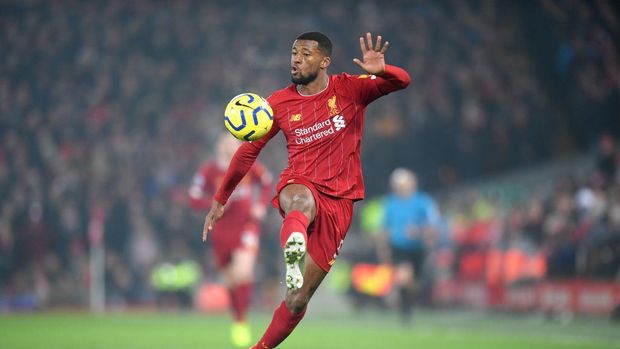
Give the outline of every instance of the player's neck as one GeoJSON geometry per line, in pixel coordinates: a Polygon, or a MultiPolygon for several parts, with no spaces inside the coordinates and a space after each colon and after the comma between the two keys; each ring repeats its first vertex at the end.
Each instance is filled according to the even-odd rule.
{"type": "Polygon", "coordinates": [[[316,79],[309,83],[305,85],[296,85],[298,93],[304,96],[310,96],[318,94],[322,92],[326,89],[329,84],[329,77],[327,73],[323,73],[318,75],[316,79]]]}

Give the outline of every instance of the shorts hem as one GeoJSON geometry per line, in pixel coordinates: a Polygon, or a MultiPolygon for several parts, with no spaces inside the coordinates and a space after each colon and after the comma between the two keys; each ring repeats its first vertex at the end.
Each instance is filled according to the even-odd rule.
{"type": "Polygon", "coordinates": [[[331,264],[330,266],[329,263],[324,263],[319,259],[314,256],[313,255],[312,251],[308,251],[308,256],[309,254],[312,259],[312,261],[324,271],[327,273],[329,273],[331,268],[331,264]]]}

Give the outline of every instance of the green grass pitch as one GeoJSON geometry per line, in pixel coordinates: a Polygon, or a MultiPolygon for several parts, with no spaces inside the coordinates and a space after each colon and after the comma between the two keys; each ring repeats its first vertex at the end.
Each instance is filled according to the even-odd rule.
{"type": "MultiPolygon", "coordinates": [[[[601,319],[578,319],[568,324],[548,321],[541,316],[516,316],[467,312],[418,312],[413,325],[409,328],[402,327],[393,314],[365,313],[333,316],[308,314],[294,333],[277,348],[304,349],[354,349],[399,348],[450,349],[454,348],[497,349],[611,348],[620,348],[620,324],[601,319]]],[[[44,313],[40,314],[28,314],[0,315],[0,349],[34,348],[59,349],[85,348],[92,349],[162,349],[166,348],[201,349],[231,349],[228,339],[229,318],[225,315],[211,316],[188,313],[141,314],[129,313],[102,315],[44,313]]],[[[270,318],[267,314],[252,314],[251,321],[255,338],[262,333],[270,318]]]]}

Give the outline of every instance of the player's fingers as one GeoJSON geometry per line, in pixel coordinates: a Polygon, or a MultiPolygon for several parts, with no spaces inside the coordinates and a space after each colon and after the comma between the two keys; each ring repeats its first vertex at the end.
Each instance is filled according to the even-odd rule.
{"type": "Polygon", "coordinates": [[[385,53],[389,47],[389,43],[387,40],[384,45],[383,46],[383,47],[380,52],[383,53],[385,53]]]}
{"type": "Polygon", "coordinates": [[[212,216],[210,215],[208,215],[205,220],[204,226],[203,227],[203,231],[202,238],[203,242],[206,241],[207,236],[209,231],[212,229],[213,221],[212,216]]]}
{"type": "Polygon", "coordinates": [[[366,37],[367,44],[368,48],[368,50],[373,50],[373,45],[372,36],[370,32],[367,32],[366,37]]]}
{"type": "Polygon", "coordinates": [[[377,39],[374,49],[376,51],[380,51],[381,49],[381,45],[382,37],[379,35],[377,38],[377,39]]]}
{"type": "Polygon", "coordinates": [[[353,60],[355,64],[356,64],[363,69],[363,65],[362,63],[359,59],[355,58],[353,60]]]}
{"type": "Polygon", "coordinates": [[[360,44],[360,48],[362,52],[363,56],[367,51],[366,43],[363,37],[361,37],[359,38],[360,44]]]}

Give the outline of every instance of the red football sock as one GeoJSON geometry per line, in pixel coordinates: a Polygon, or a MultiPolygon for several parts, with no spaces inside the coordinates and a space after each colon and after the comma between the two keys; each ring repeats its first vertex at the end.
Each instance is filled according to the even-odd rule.
{"type": "Polygon", "coordinates": [[[294,314],[288,309],[283,301],[274,313],[272,320],[269,326],[263,336],[253,348],[258,349],[273,349],[288,337],[305,315],[306,309],[304,309],[300,314],[294,314]]]}
{"type": "Polygon", "coordinates": [[[283,248],[287,240],[290,236],[292,232],[301,232],[306,240],[307,242],[307,228],[309,224],[308,218],[301,211],[297,211],[293,210],[287,214],[283,221],[281,230],[280,235],[280,239],[281,245],[283,248]]]}
{"type": "Polygon", "coordinates": [[[252,282],[241,284],[236,286],[231,290],[229,291],[231,296],[231,305],[235,322],[241,322],[245,321],[247,314],[250,305],[254,286],[252,282]]]}
{"type": "Polygon", "coordinates": [[[233,317],[234,320],[237,321],[237,315],[238,303],[237,296],[235,291],[236,287],[232,286],[228,289],[228,292],[230,300],[230,309],[232,313],[233,317]]]}

